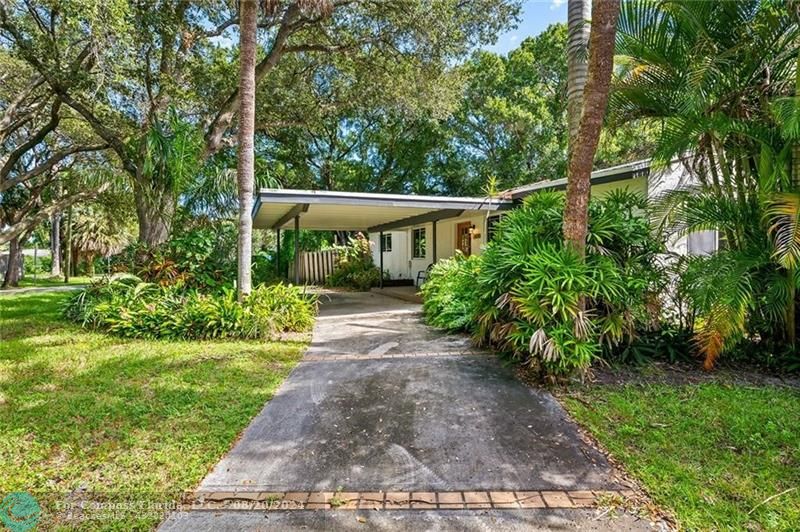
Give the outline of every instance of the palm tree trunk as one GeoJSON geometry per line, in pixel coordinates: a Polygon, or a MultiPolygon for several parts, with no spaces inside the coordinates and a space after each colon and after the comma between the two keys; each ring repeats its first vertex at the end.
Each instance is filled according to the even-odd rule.
{"type": "Polygon", "coordinates": [[[68,283],[71,274],[72,262],[72,207],[70,206],[67,213],[66,230],[64,249],[64,284],[68,283]]]}
{"type": "Polygon", "coordinates": [[[578,132],[574,145],[569,154],[568,179],[563,230],[565,242],[582,256],[585,255],[586,238],[588,230],[588,209],[591,188],[590,177],[608,100],[614,56],[616,25],[619,13],[619,0],[594,0],[592,10],[593,16],[591,28],[589,50],[588,76],[584,92],[583,105],[578,132]]]}
{"type": "Polygon", "coordinates": [[[95,257],[94,253],[89,252],[86,255],[85,259],[87,266],[86,270],[89,277],[94,277],[95,273],[94,263],[95,257]]]}
{"type": "Polygon", "coordinates": [[[238,292],[239,300],[251,292],[252,212],[254,181],[254,143],[255,97],[256,30],[257,26],[258,4],[252,0],[239,0],[240,18],[240,77],[239,92],[241,96],[238,136],[238,170],[237,174],[239,209],[238,254],[238,292]]]}
{"type": "Polygon", "coordinates": [[[789,292],[788,304],[786,310],[786,333],[787,339],[791,347],[794,348],[796,344],[796,284],[795,286],[796,269],[793,267],[787,269],[789,292]]]}
{"type": "Polygon", "coordinates": [[[587,52],[589,40],[589,29],[588,20],[590,16],[590,0],[568,0],[568,42],[567,46],[568,66],[567,91],[568,98],[567,106],[569,141],[568,145],[571,150],[577,135],[582,111],[583,93],[587,75],[587,52]]]}
{"type": "Polygon", "coordinates": [[[53,277],[59,277],[61,274],[61,240],[60,224],[62,216],[60,212],[57,212],[52,215],[51,220],[50,245],[51,257],[52,262],[50,275],[53,277]]]}

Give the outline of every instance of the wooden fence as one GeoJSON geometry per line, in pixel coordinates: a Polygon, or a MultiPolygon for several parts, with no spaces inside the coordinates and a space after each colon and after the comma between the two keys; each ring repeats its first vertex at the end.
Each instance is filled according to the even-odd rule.
{"type": "MultiPolygon", "coordinates": [[[[320,285],[324,284],[328,277],[335,271],[340,259],[340,251],[332,249],[328,250],[307,252],[300,252],[300,268],[299,275],[300,283],[320,285]]],[[[295,264],[292,260],[288,266],[288,277],[290,281],[294,282],[294,270],[295,264]]]]}

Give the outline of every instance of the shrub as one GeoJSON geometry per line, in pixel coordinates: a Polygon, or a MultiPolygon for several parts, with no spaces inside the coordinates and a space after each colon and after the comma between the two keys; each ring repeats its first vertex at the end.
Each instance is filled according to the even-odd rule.
{"type": "Polygon", "coordinates": [[[475,281],[479,266],[479,256],[465,257],[458,252],[455,257],[437,262],[430,271],[426,280],[421,289],[424,302],[423,307],[427,322],[432,326],[453,331],[468,330],[476,314],[476,309],[478,301],[478,294],[475,288],[475,281]]]}
{"type": "Polygon", "coordinates": [[[134,274],[145,281],[166,285],[175,285],[204,291],[217,290],[225,286],[231,287],[236,276],[235,252],[236,248],[236,228],[231,222],[219,222],[190,228],[180,232],[169,241],[150,250],[139,243],[130,246],[112,259],[112,265],[115,272],[134,274]]]}
{"type": "Polygon", "coordinates": [[[671,363],[686,362],[694,358],[696,350],[692,341],[692,334],[690,330],[676,326],[669,322],[661,323],[657,329],[637,331],[637,335],[629,342],[610,346],[604,345],[603,358],[610,362],[631,365],[639,365],[647,363],[653,360],[661,360],[671,363]]]}
{"type": "Polygon", "coordinates": [[[556,378],[586,369],[596,358],[613,353],[616,348],[634,339],[639,331],[651,330],[657,326],[659,309],[657,291],[663,283],[656,258],[662,247],[651,235],[645,199],[628,192],[619,190],[590,203],[590,224],[585,261],[563,246],[562,239],[563,194],[547,192],[529,196],[521,207],[507,214],[496,227],[497,235],[480,256],[442,262],[433,268],[430,279],[423,288],[426,315],[430,324],[447,329],[463,329],[472,333],[477,342],[514,355],[529,364],[544,376],[556,378]]]}
{"type": "Polygon", "coordinates": [[[24,265],[24,271],[26,275],[41,274],[49,274],[51,270],[52,260],[50,256],[38,256],[35,261],[35,267],[34,264],[34,256],[25,254],[23,257],[24,265]]]}
{"type": "Polygon", "coordinates": [[[317,300],[296,287],[283,285],[259,286],[241,303],[237,302],[236,292],[227,288],[215,294],[207,294],[174,286],[143,282],[138,278],[128,274],[119,277],[98,281],[69,299],[64,311],[66,317],[88,328],[105,330],[124,337],[142,338],[197,339],[230,338],[270,338],[282,332],[309,330],[313,324],[317,300]]]}
{"type": "Polygon", "coordinates": [[[372,287],[378,286],[381,276],[380,270],[374,265],[369,240],[366,239],[362,233],[358,233],[355,238],[351,238],[347,246],[341,249],[341,257],[336,269],[326,280],[326,284],[331,287],[350,288],[363,291],[368,290],[372,287]]]}
{"type": "Polygon", "coordinates": [[[561,228],[563,196],[557,193],[536,194],[527,198],[522,207],[509,214],[498,226],[499,236],[489,245],[483,258],[477,285],[481,296],[474,334],[479,341],[494,345],[523,359],[546,375],[557,377],[584,370],[602,353],[601,346],[616,346],[635,337],[636,331],[652,328],[657,322],[658,306],[655,291],[661,284],[656,258],[663,247],[651,234],[646,201],[638,195],[625,191],[616,191],[590,203],[586,259],[582,260],[563,246],[561,228]]]}

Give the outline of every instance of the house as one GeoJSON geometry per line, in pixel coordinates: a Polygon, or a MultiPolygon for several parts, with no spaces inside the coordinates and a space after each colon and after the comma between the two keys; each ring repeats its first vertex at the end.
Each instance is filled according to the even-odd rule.
{"type": "MultiPolygon", "coordinates": [[[[453,256],[459,249],[464,255],[480,254],[491,237],[493,226],[505,212],[512,209],[528,195],[541,190],[562,190],[566,188],[566,178],[538,182],[504,191],[497,198],[431,196],[280,189],[264,189],[259,192],[253,210],[254,228],[277,230],[298,229],[339,231],[360,231],[368,234],[372,245],[374,260],[393,279],[415,281],[434,261],[453,256]]],[[[599,197],[610,190],[625,188],[654,198],[666,190],[679,188],[692,181],[682,162],[676,161],[664,170],[652,171],[648,159],[592,172],[592,197],[599,197]]],[[[712,231],[689,235],[669,243],[671,249],[679,253],[708,253],[717,248],[716,236],[712,231]]]]}

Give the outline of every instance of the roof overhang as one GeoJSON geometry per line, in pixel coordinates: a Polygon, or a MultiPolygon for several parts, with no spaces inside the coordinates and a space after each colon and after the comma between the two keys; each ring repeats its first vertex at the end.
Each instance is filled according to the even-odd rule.
{"type": "Polygon", "coordinates": [[[315,230],[364,231],[387,231],[459,216],[464,212],[475,211],[498,211],[512,208],[513,202],[507,199],[463,197],[447,197],[412,195],[322,191],[282,189],[262,189],[257,195],[253,211],[254,227],[265,229],[294,228],[294,217],[298,218],[300,228],[315,230]]]}
{"type": "MultiPolygon", "coordinates": [[[[647,159],[624,164],[599,170],[593,171],[591,175],[590,181],[592,185],[621,181],[649,175],[650,167],[650,160],[647,159]]],[[[508,190],[501,193],[501,197],[514,200],[519,200],[535,192],[543,190],[566,190],[567,178],[553,180],[544,180],[508,190]]]]}

